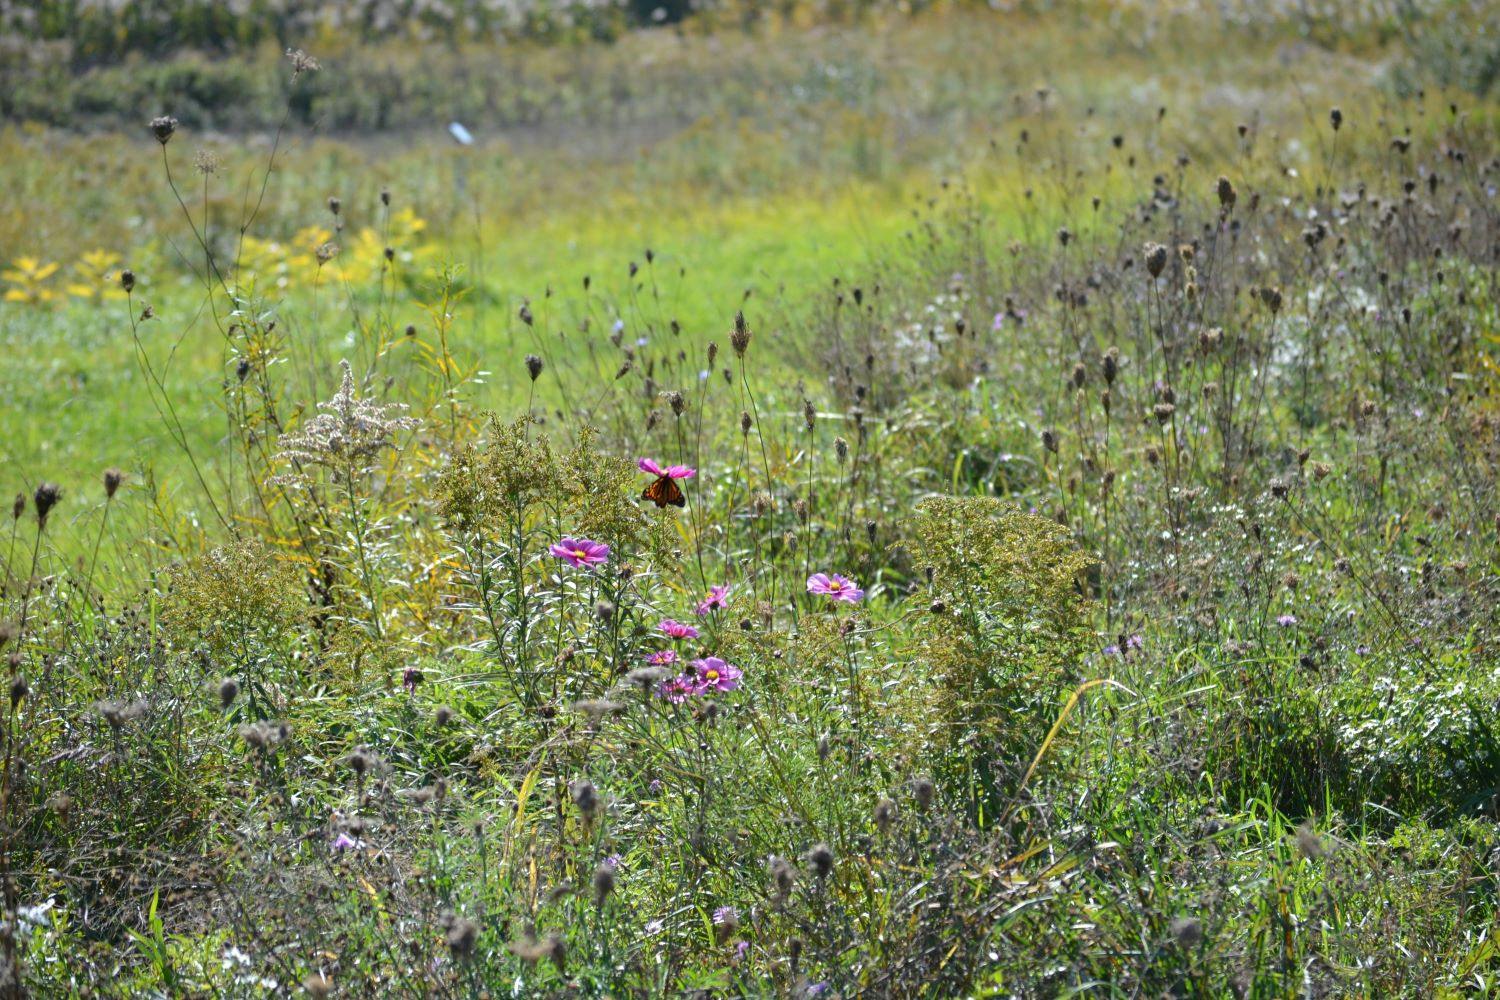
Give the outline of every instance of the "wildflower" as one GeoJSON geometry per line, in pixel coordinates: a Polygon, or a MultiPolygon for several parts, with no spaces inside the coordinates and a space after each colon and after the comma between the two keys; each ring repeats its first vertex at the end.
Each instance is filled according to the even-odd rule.
{"type": "Polygon", "coordinates": [[[588,539],[574,539],[566,536],[550,547],[549,551],[554,557],[565,560],[575,567],[582,567],[601,564],[607,561],[610,553],[610,546],[588,539]]]}
{"type": "Polygon", "coordinates": [[[720,610],[726,607],[729,590],[728,585],[712,585],[707,597],[696,605],[694,611],[697,616],[705,616],[714,611],[720,610]]]}
{"type": "Polygon", "coordinates": [[[1124,647],[1126,651],[1138,651],[1142,649],[1144,645],[1143,636],[1139,634],[1133,634],[1125,640],[1124,647]]]}
{"type": "Polygon", "coordinates": [[[655,476],[673,479],[686,479],[693,478],[696,474],[696,469],[683,465],[673,465],[664,469],[653,460],[649,458],[639,458],[637,467],[642,471],[655,476]]]}
{"type": "Polygon", "coordinates": [[[733,905],[726,905],[717,908],[712,915],[712,920],[718,940],[723,943],[733,936],[737,931],[740,925],[740,916],[738,911],[733,905]]]}
{"type": "Polygon", "coordinates": [[[828,596],[832,600],[838,602],[857,603],[864,597],[865,591],[857,586],[855,582],[839,574],[816,573],[808,578],[807,587],[808,593],[828,596]]]}
{"type": "Polygon", "coordinates": [[[670,678],[662,683],[659,689],[659,693],[662,698],[672,704],[676,705],[684,703],[688,697],[697,693],[696,679],[689,675],[683,675],[670,678]]]}
{"type": "Polygon", "coordinates": [[[1285,628],[1290,628],[1296,625],[1298,621],[1295,615],[1288,613],[1278,616],[1276,621],[1279,626],[1285,628]]]}
{"type": "Polygon", "coordinates": [[[665,619],[657,627],[670,638],[679,640],[699,637],[700,633],[696,627],[670,619],[665,619]]]}
{"type": "Polygon", "coordinates": [[[737,689],[743,672],[738,668],[717,657],[708,657],[694,661],[693,665],[697,671],[696,692],[703,693],[711,691],[726,692],[737,689]]]}
{"type": "Polygon", "coordinates": [[[331,848],[335,851],[355,850],[364,847],[363,843],[346,832],[340,832],[331,844],[331,848]]]}
{"type": "Polygon", "coordinates": [[[671,666],[677,662],[678,656],[677,651],[670,649],[666,649],[655,652],[647,659],[647,663],[653,667],[666,667],[671,666]]]}

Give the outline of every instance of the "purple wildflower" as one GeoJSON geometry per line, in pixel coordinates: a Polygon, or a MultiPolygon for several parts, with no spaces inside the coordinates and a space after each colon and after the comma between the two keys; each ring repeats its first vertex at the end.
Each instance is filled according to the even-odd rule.
{"type": "Polygon", "coordinates": [[[588,539],[576,539],[565,536],[549,548],[550,554],[557,558],[565,560],[575,567],[583,567],[600,564],[607,561],[610,553],[610,547],[606,544],[588,539]]]}
{"type": "Polygon", "coordinates": [[[663,633],[674,639],[679,639],[697,638],[700,634],[696,627],[670,619],[665,619],[657,626],[663,633]]]}
{"type": "Polygon", "coordinates": [[[672,704],[677,705],[682,704],[688,697],[697,693],[697,680],[689,674],[670,678],[659,686],[659,693],[662,698],[672,704]]]}
{"type": "Polygon", "coordinates": [[[650,458],[639,458],[637,467],[642,471],[655,476],[673,479],[686,479],[693,478],[696,474],[696,470],[685,465],[672,465],[664,468],[650,458]]]}
{"type": "Polygon", "coordinates": [[[1276,620],[1278,625],[1284,628],[1290,628],[1296,625],[1298,620],[1293,614],[1287,613],[1279,616],[1276,620]]]}
{"type": "Polygon", "coordinates": [[[677,651],[670,649],[666,649],[655,652],[647,659],[648,665],[661,667],[666,666],[670,666],[676,663],[678,658],[677,651]]]}
{"type": "Polygon", "coordinates": [[[714,611],[720,610],[727,606],[729,589],[727,585],[714,585],[710,587],[708,596],[697,604],[694,610],[696,615],[705,616],[714,611]]]}
{"type": "Polygon", "coordinates": [[[866,593],[854,581],[838,574],[815,573],[807,579],[807,589],[810,594],[825,595],[835,602],[858,603],[866,593]]]}
{"type": "Polygon", "coordinates": [[[1144,644],[1143,636],[1140,634],[1132,634],[1127,639],[1125,643],[1125,649],[1128,651],[1138,651],[1142,649],[1144,644]]]}
{"type": "Polygon", "coordinates": [[[363,844],[346,832],[340,832],[331,844],[332,850],[339,851],[357,849],[363,846],[363,844]]]}
{"type": "Polygon", "coordinates": [[[696,692],[701,694],[712,691],[723,692],[733,691],[738,688],[742,673],[740,669],[717,657],[709,657],[694,661],[693,666],[697,669],[696,692]]]}

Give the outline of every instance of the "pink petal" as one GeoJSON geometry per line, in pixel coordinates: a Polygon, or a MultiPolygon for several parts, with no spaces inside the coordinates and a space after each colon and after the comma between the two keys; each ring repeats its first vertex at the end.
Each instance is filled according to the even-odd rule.
{"type": "Polygon", "coordinates": [[[665,474],[659,465],[653,460],[649,458],[640,458],[638,461],[638,468],[642,471],[653,475],[660,476],[665,474]]]}

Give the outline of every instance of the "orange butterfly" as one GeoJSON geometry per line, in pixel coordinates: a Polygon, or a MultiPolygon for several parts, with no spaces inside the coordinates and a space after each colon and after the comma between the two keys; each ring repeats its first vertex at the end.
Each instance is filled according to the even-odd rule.
{"type": "Polygon", "coordinates": [[[670,505],[680,507],[685,507],[686,501],[685,494],[672,477],[664,475],[659,477],[643,490],[642,499],[652,501],[660,508],[670,505]]]}
{"type": "Polygon", "coordinates": [[[660,509],[670,505],[681,508],[686,506],[685,494],[675,480],[691,478],[696,475],[696,470],[683,465],[676,465],[663,468],[650,458],[640,458],[637,465],[642,471],[657,477],[642,493],[642,499],[654,502],[660,509]]]}

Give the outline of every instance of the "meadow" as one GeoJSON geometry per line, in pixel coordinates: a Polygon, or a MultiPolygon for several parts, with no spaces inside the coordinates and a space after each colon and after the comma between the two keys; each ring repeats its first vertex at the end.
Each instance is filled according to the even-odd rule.
{"type": "Polygon", "coordinates": [[[441,5],[386,20],[359,4],[225,10],[173,0],[131,9],[0,6],[0,465],[13,492],[0,602],[10,701],[0,762],[0,983],[13,996],[698,996],[702,997],[1455,996],[1497,992],[1500,640],[1500,151],[1493,4],[704,4],[441,5]]]}

